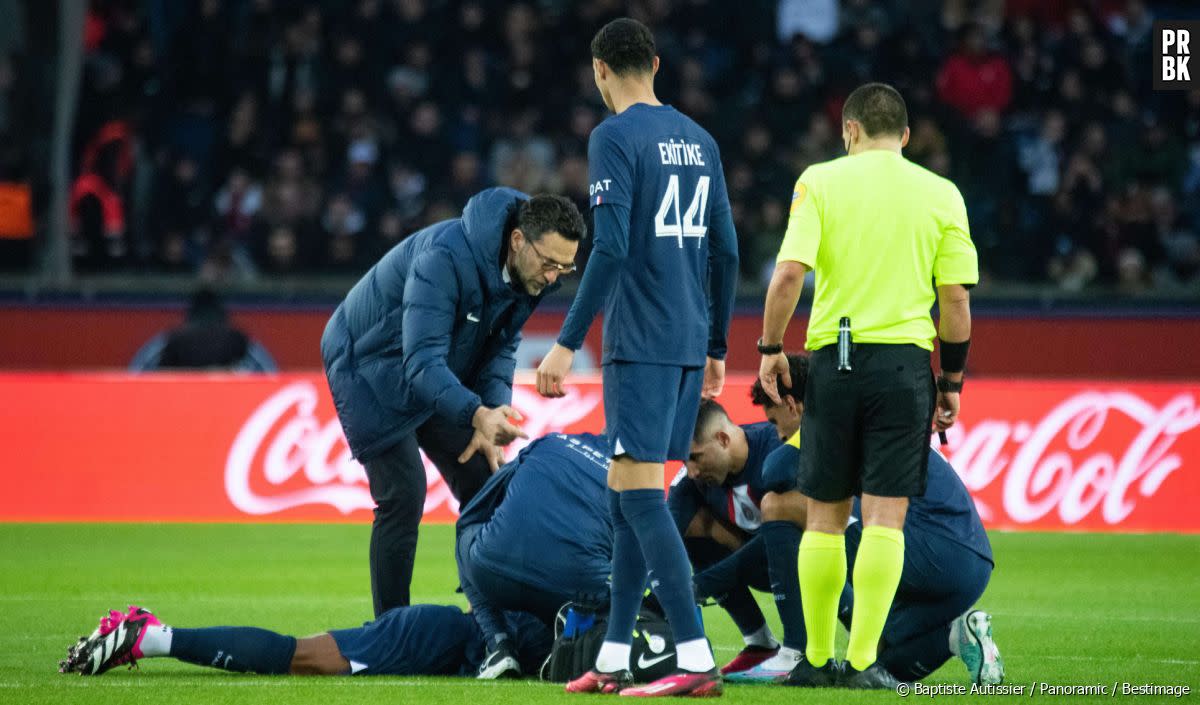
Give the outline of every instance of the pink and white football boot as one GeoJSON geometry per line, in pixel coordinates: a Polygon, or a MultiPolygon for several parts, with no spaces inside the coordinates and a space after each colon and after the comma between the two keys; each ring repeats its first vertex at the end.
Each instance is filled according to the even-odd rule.
{"type": "Polygon", "coordinates": [[[148,610],[131,604],[126,614],[114,610],[100,620],[99,627],[89,636],[80,638],[78,642],[69,649],[67,659],[59,663],[59,671],[63,673],[77,672],[81,675],[99,675],[117,666],[127,664],[134,666],[137,660],[144,657],[140,647],[147,627],[163,624],[148,610]]]}

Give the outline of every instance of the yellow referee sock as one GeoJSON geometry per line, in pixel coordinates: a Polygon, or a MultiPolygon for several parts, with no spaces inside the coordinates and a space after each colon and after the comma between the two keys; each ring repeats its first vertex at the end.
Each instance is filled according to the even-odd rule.
{"type": "Polygon", "coordinates": [[[844,535],[805,530],[801,539],[798,557],[798,572],[802,606],[807,632],[806,658],[812,666],[820,667],[834,656],[838,604],[846,579],[847,568],[844,535]]]}
{"type": "Polygon", "coordinates": [[[880,638],[902,573],[904,554],[904,539],[902,531],[880,526],[869,526],[864,528],[855,563],[853,577],[854,601],[847,659],[855,669],[862,671],[875,662],[880,638]]]}

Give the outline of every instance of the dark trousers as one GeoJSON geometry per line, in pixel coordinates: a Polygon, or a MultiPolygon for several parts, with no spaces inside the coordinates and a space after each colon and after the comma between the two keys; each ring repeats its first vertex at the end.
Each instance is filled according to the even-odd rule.
{"type": "Polygon", "coordinates": [[[533,615],[548,626],[552,627],[558,611],[567,602],[580,600],[582,596],[548,589],[498,573],[484,565],[474,557],[479,549],[478,538],[485,524],[477,524],[464,528],[458,538],[455,551],[461,585],[487,643],[501,633],[514,637],[504,615],[505,611],[525,612],[533,615]]]}
{"type": "Polygon", "coordinates": [[[438,420],[430,420],[392,447],[362,463],[366,471],[372,497],[376,503],[370,545],[370,573],[375,616],[380,616],[390,608],[410,605],[410,592],[419,526],[423,514],[426,495],[426,473],[419,451],[423,451],[435,465],[459,504],[465,504],[478,492],[490,475],[489,463],[478,453],[462,465],[456,460],[471,439],[472,429],[453,428],[438,420]]]}
{"type": "MultiPolygon", "coordinates": [[[[918,536],[906,536],[904,572],[883,631],[879,662],[897,678],[906,681],[919,680],[927,676],[951,658],[949,639],[952,621],[972,607],[985,591],[992,572],[992,563],[958,543],[936,534],[925,534],[918,536]]],[[[847,551],[850,558],[848,569],[851,576],[862,529],[857,526],[846,532],[847,551]]],[[[848,627],[851,605],[844,605],[843,622],[848,627]]]]}

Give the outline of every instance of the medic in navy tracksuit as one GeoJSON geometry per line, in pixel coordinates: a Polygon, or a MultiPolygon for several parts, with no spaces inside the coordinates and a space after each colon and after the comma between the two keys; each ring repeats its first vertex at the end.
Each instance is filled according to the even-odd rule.
{"type": "Polygon", "coordinates": [[[427,478],[419,450],[436,465],[455,497],[465,504],[486,481],[496,460],[496,448],[523,434],[506,420],[521,329],[543,296],[557,287],[557,277],[574,269],[573,259],[586,226],[570,200],[557,196],[528,196],[512,189],[494,187],[478,194],[467,203],[461,218],[439,222],[413,234],[389,251],[352,289],[330,319],[321,341],[322,358],[337,412],[353,455],[365,466],[376,509],[371,541],[371,575],[376,615],[408,603],[418,526],[423,512],[427,478]],[[458,460],[465,450],[471,453],[464,463],[458,460]]]}
{"type": "Polygon", "coordinates": [[[458,521],[456,554],[461,584],[487,641],[509,634],[501,609],[529,612],[550,626],[559,608],[568,601],[599,605],[607,602],[611,559],[612,523],[606,508],[607,441],[603,435],[551,433],[534,441],[492,477],[462,512],[458,521]]]}

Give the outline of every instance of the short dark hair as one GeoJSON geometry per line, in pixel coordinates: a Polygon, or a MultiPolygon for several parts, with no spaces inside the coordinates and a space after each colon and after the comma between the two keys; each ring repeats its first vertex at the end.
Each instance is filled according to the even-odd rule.
{"type": "Polygon", "coordinates": [[[591,52],[593,57],[604,62],[620,77],[632,73],[646,73],[652,71],[656,48],[653,36],[648,27],[636,20],[627,17],[614,20],[603,26],[596,34],[591,43],[591,52]]]}
{"type": "Polygon", "coordinates": [[[869,83],[856,88],[845,101],[842,113],[843,123],[848,120],[859,121],[868,136],[873,137],[888,135],[902,136],[908,125],[908,117],[905,101],[899,92],[891,86],[883,83],[869,83]]]}
{"type": "MultiPolygon", "coordinates": [[[[778,391],[781,396],[790,396],[798,402],[802,402],[808,373],[809,360],[806,355],[795,353],[786,354],[792,383],[790,387],[785,387],[782,380],[782,376],[777,376],[776,382],[778,391]]],[[[769,409],[777,406],[766,393],[762,386],[761,381],[756,378],[751,389],[751,400],[754,405],[769,409]]]]}
{"type": "Polygon", "coordinates": [[[587,229],[582,216],[574,202],[564,196],[548,194],[539,194],[522,203],[518,211],[516,224],[530,241],[539,241],[546,232],[557,232],[565,239],[576,242],[586,236],[587,229]]]}
{"type": "Polygon", "coordinates": [[[714,399],[701,400],[693,435],[693,442],[699,442],[703,441],[714,424],[723,421],[729,421],[729,417],[725,409],[714,399]]]}

